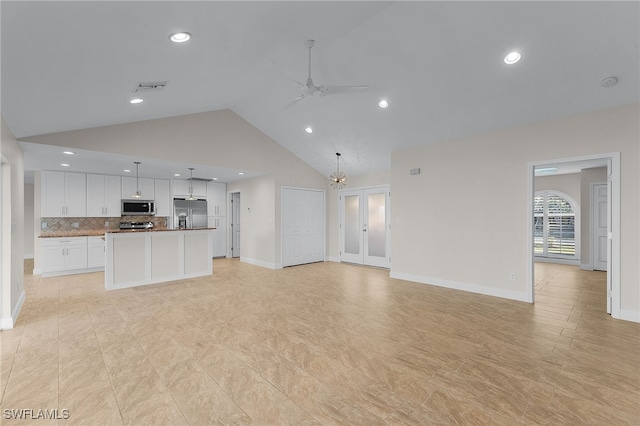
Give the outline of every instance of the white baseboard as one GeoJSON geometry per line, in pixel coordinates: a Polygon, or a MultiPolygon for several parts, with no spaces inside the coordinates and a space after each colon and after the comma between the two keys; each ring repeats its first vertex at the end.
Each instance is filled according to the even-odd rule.
{"type": "Polygon", "coordinates": [[[392,278],[415,282],[417,283],[437,286],[474,293],[524,302],[529,302],[528,297],[526,292],[519,292],[473,284],[457,282],[443,279],[428,277],[391,271],[389,276],[392,278]]]}
{"type": "Polygon", "coordinates": [[[620,309],[620,317],[619,319],[633,322],[638,323],[640,323],[640,311],[637,311],[620,309]]]}
{"type": "MultiPolygon", "coordinates": [[[[43,278],[54,277],[59,276],[70,275],[74,275],[95,272],[100,272],[105,271],[105,267],[91,267],[93,268],[88,268],[72,270],[67,270],[52,272],[43,273],[41,274],[43,278]]],[[[34,268],[34,276],[36,274],[34,268]]]]}
{"type": "Polygon", "coordinates": [[[593,266],[590,264],[580,264],[580,269],[583,270],[589,271],[593,271],[593,266]]]}
{"type": "Polygon", "coordinates": [[[25,300],[26,295],[24,290],[23,290],[14,308],[10,317],[5,317],[0,320],[0,329],[3,330],[12,329],[16,322],[22,306],[25,300]]]}
{"type": "Polygon", "coordinates": [[[280,265],[259,260],[249,258],[240,256],[240,261],[243,262],[257,266],[258,266],[270,269],[282,269],[282,265],[280,263],[280,265]]]}
{"type": "Polygon", "coordinates": [[[7,330],[12,329],[14,325],[13,318],[9,316],[10,317],[2,318],[0,321],[0,330],[7,330]]]}
{"type": "Polygon", "coordinates": [[[325,259],[325,261],[332,262],[340,262],[340,257],[335,257],[327,256],[325,259]]]}

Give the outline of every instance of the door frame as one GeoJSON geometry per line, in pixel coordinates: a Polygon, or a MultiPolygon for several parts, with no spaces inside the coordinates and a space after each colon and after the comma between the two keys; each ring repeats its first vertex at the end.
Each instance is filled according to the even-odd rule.
{"type": "MultiPolygon", "coordinates": [[[[241,191],[228,191],[229,202],[227,204],[228,208],[227,223],[228,235],[227,254],[227,258],[234,258],[232,249],[234,242],[234,227],[231,225],[234,221],[234,205],[233,198],[235,194],[238,194],[238,198],[241,199],[241,191]]],[[[239,211],[239,216],[241,216],[241,211],[239,211]]],[[[238,217],[238,222],[240,219],[238,217]]],[[[237,257],[240,258],[240,255],[237,257]]]]}
{"type": "Polygon", "coordinates": [[[607,160],[608,185],[610,196],[608,226],[609,224],[609,236],[607,268],[607,291],[611,301],[611,317],[621,319],[621,300],[620,289],[621,285],[620,276],[621,269],[620,214],[621,197],[620,186],[620,151],[600,154],[529,162],[527,166],[528,183],[527,194],[526,228],[527,282],[527,301],[531,303],[535,302],[535,290],[533,244],[533,221],[534,173],[536,167],[593,160],[607,160]]]}

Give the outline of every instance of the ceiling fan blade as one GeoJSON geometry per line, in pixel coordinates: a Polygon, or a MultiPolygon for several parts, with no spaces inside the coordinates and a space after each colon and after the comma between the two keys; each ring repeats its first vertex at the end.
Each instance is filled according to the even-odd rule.
{"type": "Polygon", "coordinates": [[[369,85],[349,86],[341,86],[327,85],[323,85],[319,87],[320,92],[320,96],[325,96],[330,95],[350,92],[363,90],[369,88],[369,85]]]}
{"type": "Polygon", "coordinates": [[[303,83],[299,81],[297,77],[293,71],[285,65],[274,58],[270,58],[273,63],[280,68],[282,72],[294,82],[299,85],[303,87],[307,87],[303,83]]]}
{"type": "Polygon", "coordinates": [[[289,109],[292,107],[301,100],[306,97],[304,95],[300,95],[302,96],[296,98],[292,101],[283,107],[283,109],[289,109]]]}

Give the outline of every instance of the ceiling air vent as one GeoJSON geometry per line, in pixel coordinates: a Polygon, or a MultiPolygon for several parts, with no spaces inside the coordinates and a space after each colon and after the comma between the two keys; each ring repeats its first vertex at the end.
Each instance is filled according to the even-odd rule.
{"type": "Polygon", "coordinates": [[[166,81],[159,81],[157,82],[141,82],[136,85],[133,90],[134,93],[145,92],[159,91],[163,90],[166,86],[168,82],[166,81]]]}

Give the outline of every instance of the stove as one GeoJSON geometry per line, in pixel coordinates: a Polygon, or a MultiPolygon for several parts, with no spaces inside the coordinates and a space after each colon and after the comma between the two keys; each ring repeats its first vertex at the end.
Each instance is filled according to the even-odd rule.
{"type": "Polygon", "coordinates": [[[149,221],[147,222],[120,222],[119,229],[125,230],[130,229],[151,229],[154,227],[153,222],[149,221]]]}

